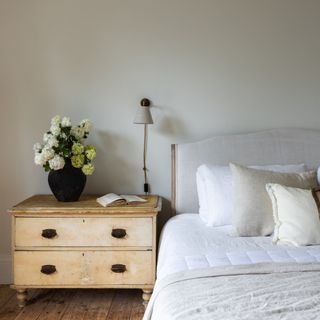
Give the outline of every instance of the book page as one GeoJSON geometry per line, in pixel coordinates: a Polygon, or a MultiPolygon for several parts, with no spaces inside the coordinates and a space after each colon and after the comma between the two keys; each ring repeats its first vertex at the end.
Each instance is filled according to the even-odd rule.
{"type": "Polygon", "coordinates": [[[112,193],[110,193],[98,198],[97,197],[97,202],[101,205],[105,207],[109,205],[122,205],[126,203],[126,200],[120,196],[116,194],[112,193]]]}
{"type": "Polygon", "coordinates": [[[144,202],[148,201],[144,199],[135,195],[122,195],[120,196],[128,202],[128,203],[135,202],[144,202]]]}

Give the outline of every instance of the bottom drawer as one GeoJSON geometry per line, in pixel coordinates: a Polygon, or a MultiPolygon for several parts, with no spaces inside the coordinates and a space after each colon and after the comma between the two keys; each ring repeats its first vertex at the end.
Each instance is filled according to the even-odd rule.
{"type": "Polygon", "coordinates": [[[39,286],[62,285],[110,285],[135,284],[139,285],[146,284],[153,284],[154,278],[152,267],[152,251],[66,251],[19,251],[14,253],[14,285],[31,285],[39,286]]]}

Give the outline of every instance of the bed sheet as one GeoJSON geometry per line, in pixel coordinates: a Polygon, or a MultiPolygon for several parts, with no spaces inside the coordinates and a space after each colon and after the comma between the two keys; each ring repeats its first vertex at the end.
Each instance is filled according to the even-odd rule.
{"type": "Polygon", "coordinates": [[[177,215],[169,220],[163,229],[161,234],[157,268],[157,278],[162,279],[167,275],[182,271],[196,269],[236,265],[247,265],[261,263],[301,263],[320,262],[320,246],[315,246],[297,247],[273,245],[271,237],[234,237],[230,236],[232,226],[212,227],[208,227],[203,223],[198,214],[186,214],[177,215]]]}

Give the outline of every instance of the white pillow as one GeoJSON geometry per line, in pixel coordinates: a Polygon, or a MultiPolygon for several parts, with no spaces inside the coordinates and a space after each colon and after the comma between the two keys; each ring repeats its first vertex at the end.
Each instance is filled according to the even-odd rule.
{"type": "Polygon", "coordinates": [[[314,197],[313,199],[312,191],[298,188],[286,187],[279,184],[267,184],[266,188],[272,201],[273,213],[275,224],[273,242],[279,244],[291,244],[297,246],[320,244],[320,222],[318,209],[314,197]]]}
{"type": "MultiPolygon", "coordinates": [[[[209,226],[231,225],[232,221],[233,203],[233,185],[232,174],[229,166],[218,166],[203,164],[197,169],[196,176],[199,205],[199,214],[201,219],[209,226]]],[[[305,172],[307,169],[304,164],[298,164],[294,165],[277,165],[257,166],[253,166],[250,168],[260,169],[278,172],[293,173],[298,173],[305,172]]]]}
{"type": "Polygon", "coordinates": [[[197,190],[199,205],[199,213],[202,220],[207,224],[210,222],[206,219],[209,215],[209,207],[207,199],[207,195],[205,181],[205,176],[204,178],[200,172],[199,174],[199,170],[197,170],[196,175],[196,180],[197,190]]]}

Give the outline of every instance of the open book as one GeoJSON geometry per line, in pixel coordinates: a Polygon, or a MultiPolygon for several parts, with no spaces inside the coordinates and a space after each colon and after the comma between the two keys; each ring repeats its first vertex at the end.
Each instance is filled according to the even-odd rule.
{"type": "Polygon", "coordinates": [[[96,199],[99,204],[105,207],[108,206],[117,206],[126,205],[133,202],[144,202],[148,201],[144,199],[135,195],[119,195],[112,193],[110,193],[96,199]]]}

